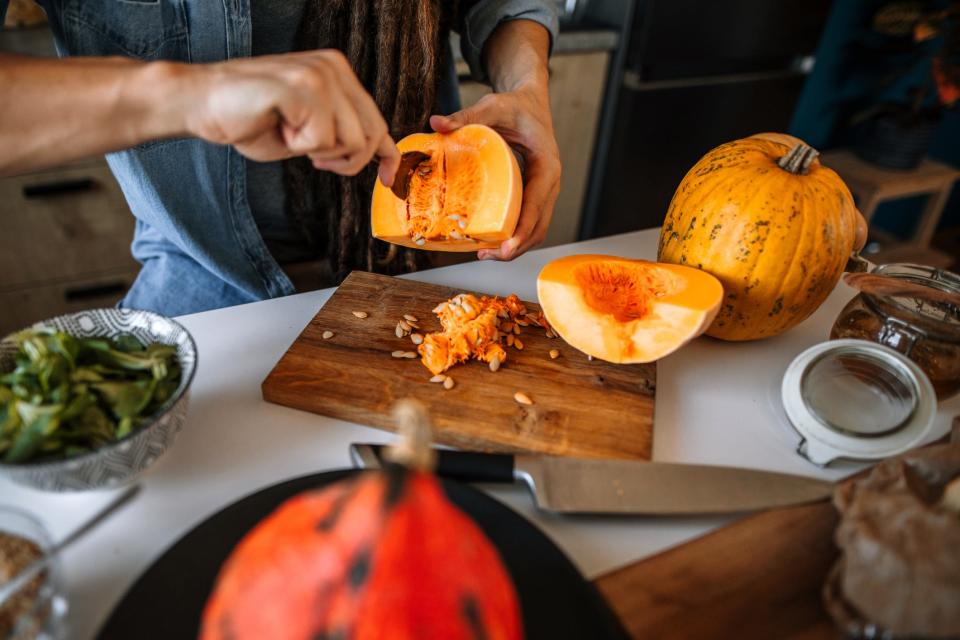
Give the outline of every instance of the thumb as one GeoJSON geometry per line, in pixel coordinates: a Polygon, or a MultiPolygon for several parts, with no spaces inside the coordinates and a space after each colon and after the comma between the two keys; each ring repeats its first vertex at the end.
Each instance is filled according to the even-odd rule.
{"type": "Polygon", "coordinates": [[[479,103],[472,106],[449,115],[434,115],[430,117],[430,126],[435,132],[442,133],[449,133],[469,124],[492,124],[485,115],[486,107],[479,103]]]}

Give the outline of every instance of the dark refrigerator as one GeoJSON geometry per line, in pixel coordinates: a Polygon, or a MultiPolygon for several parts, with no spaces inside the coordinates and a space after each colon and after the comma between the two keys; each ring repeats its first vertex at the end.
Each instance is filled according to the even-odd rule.
{"type": "Polygon", "coordinates": [[[726,0],[715,2],[688,0],[639,0],[634,8],[631,26],[624,32],[626,47],[622,68],[612,74],[614,107],[602,124],[581,230],[582,239],[660,226],[674,191],[688,169],[708,150],[724,142],[763,131],[786,131],[809,69],[831,4],[828,0],[726,0]]]}

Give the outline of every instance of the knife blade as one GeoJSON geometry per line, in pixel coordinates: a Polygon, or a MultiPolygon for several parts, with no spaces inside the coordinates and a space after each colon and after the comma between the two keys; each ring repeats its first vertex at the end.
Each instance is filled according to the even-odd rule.
{"type": "MultiPolygon", "coordinates": [[[[662,515],[718,514],[751,511],[805,503],[826,499],[832,494],[834,484],[816,478],[743,468],[688,464],[590,459],[529,455],[491,454],[437,449],[437,475],[468,482],[523,483],[529,488],[539,509],[559,513],[662,515]]],[[[350,448],[351,457],[356,468],[380,468],[384,445],[354,443],[350,448]]]]}

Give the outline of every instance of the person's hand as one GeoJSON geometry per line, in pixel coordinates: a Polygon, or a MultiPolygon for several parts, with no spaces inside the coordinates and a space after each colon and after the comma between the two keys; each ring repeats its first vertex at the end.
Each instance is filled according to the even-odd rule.
{"type": "Polygon", "coordinates": [[[449,116],[431,116],[430,126],[437,132],[451,132],[467,124],[484,124],[498,131],[505,139],[524,159],[524,189],[521,212],[514,236],[502,243],[498,249],[480,251],[477,256],[481,259],[512,260],[544,240],[560,189],[561,164],[553,127],[546,84],[532,83],[512,91],[486,95],[474,105],[449,116]]]}
{"type": "Polygon", "coordinates": [[[343,54],[333,49],[226,61],[209,65],[191,65],[189,100],[185,101],[187,129],[192,135],[217,143],[234,145],[245,157],[264,162],[306,155],[317,169],[330,171],[342,175],[356,175],[375,157],[379,159],[379,174],[385,185],[390,186],[399,166],[400,154],[374,101],[361,84],[343,54]]]}

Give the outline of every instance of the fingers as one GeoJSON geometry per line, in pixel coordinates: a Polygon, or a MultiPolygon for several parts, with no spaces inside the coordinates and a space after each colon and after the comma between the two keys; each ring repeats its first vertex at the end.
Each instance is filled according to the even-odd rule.
{"type": "Polygon", "coordinates": [[[288,56],[282,62],[297,65],[290,73],[292,86],[286,101],[280,107],[284,123],[283,132],[291,155],[307,155],[317,169],[326,170],[342,175],[357,175],[377,154],[386,163],[381,168],[381,175],[392,177],[399,165],[399,154],[389,137],[387,126],[375,103],[358,80],[343,55],[334,50],[288,56]]]}
{"type": "Polygon", "coordinates": [[[478,259],[512,260],[542,242],[546,235],[559,192],[560,182],[560,170],[559,161],[541,154],[531,154],[527,167],[527,182],[524,188],[523,201],[517,227],[512,237],[502,243],[498,249],[481,250],[478,254],[478,259]]]}
{"type": "Polygon", "coordinates": [[[385,133],[377,149],[376,154],[380,161],[379,170],[379,177],[384,186],[392,188],[395,177],[400,167],[401,155],[395,143],[388,133],[385,133]]]}

